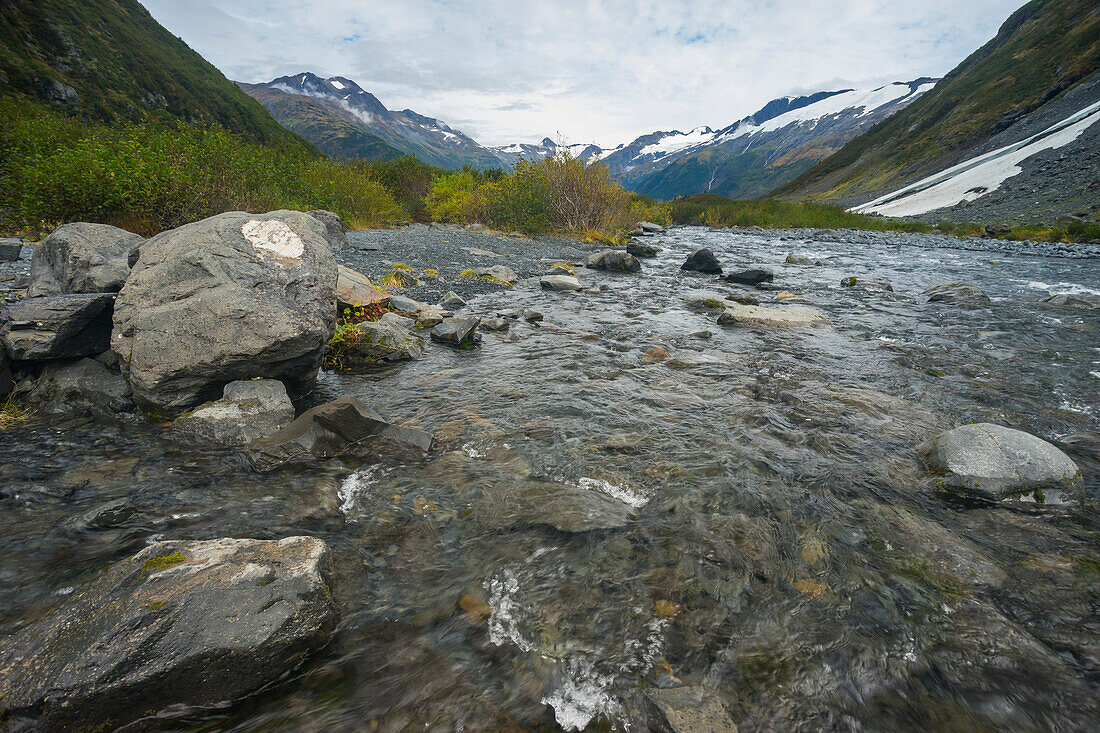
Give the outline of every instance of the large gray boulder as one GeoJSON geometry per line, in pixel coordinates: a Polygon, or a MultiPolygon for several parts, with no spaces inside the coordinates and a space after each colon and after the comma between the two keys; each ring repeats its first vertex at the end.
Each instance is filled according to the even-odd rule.
{"type": "Polygon", "coordinates": [[[173,431],[202,441],[231,446],[244,446],[261,437],[275,433],[293,420],[295,412],[284,385],[277,380],[262,379],[232,382],[225,386],[222,399],[207,403],[177,419],[172,425],[173,431]]]}
{"type": "Polygon", "coordinates": [[[343,221],[339,215],[333,212],[325,210],[310,210],[308,214],[319,221],[325,226],[326,232],[326,238],[329,243],[331,248],[336,251],[346,248],[348,245],[348,241],[343,221]]]}
{"type": "Polygon", "coordinates": [[[977,287],[966,283],[956,281],[942,284],[926,290],[923,294],[929,296],[928,302],[941,302],[957,304],[967,307],[978,307],[990,304],[990,299],[984,292],[977,287]]]}
{"type": "Polygon", "coordinates": [[[586,268],[615,272],[636,273],[641,271],[642,267],[640,261],[635,256],[624,250],[607,249],[590,255],[583,261],[586,268]]]}
{"type": "Polygon", "coordinates": [[[419,430],[392,425],[355,397],[346,396],[307,411],[280,431],[254,441],[245,453],[247,458],[256,470],[267,471],[289,463],[307,463],[336,456],[369,441],[381,440],[426,451],[431,449],[432,435],[419,430]]]}
{"type": "Polygon", "coordinates": [[[174,705],[209,705],[239,698],[278,680],[329,640],[338,615],[328,587],[328,549],[324,542],[310,537],[292,537],[280,540],[228,539],[156,542],[89,583],[45,619],[6,638],[0,651],[0,719],[19,716],[41,717],[42,730],[111,730],[174,705]]]}
{"type": "Polygon", "coordinates": [[[140,236],[110,225],[80,222],[62,225],[33,249],[27,297],[77,293],[119,292],[129,275],[128,261],[129,253],[145,240],[140,236]]]}
{"type": "Polygon", "coordinates": [[[1081,473],[1077,465],[1061,451],[1049,443],[1027,433],[989,423],[979,423],[959,427],[932,438],[918,447],[918,452],[935,472],[941,474],[936,483],[938,487],[961,496],[989,500],[997,500],[1035,490],[1072,488],[1081,482],[1081,473]]]}
{"type": "Polygon", "coordinates": [[[337,268],[321,222],[306,214],[291,210],[258,215],[236,212],[225,213],[163,233],[145,242],[116,304],[111,346],[118,355],[139,404],[172,413],[220,396],[223,386],[231,381],[261,377],[279,379],[293,386],[309,385],[315,379],[324,348],[335,329],[337,268]]]}
{"type": "Polygon", "coordinates": [[[122,376],[95,359],[84,358],[74,362],[52,362],[46,365],[27,396],[28,400],[37,403],[50,412],[68,412],[85,409],[108,413],[129,412],[134,410],[130,387],[122,376]]]}
{"type": "Polygon", "coordinates": [[[0,341],[12,359],[19,361],[34,361],[73,358],[96,355],[109,349],[112,323],[112,310],[116,294],[74,294],[27,298],[0,308],[0,341]]]}

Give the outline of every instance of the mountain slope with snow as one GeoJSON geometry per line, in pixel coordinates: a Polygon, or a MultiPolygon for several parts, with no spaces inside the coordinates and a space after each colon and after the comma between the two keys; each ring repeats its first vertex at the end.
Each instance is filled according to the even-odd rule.
{"type": "Polygon", "coordinates": [[[334,157],[347,158],[382,159],[394,157],[394,152],[413,155],[423,162],[443,168],[456,169],[468,164],[476,168],[501,167],[501,160],[498,156],[461,132],[434,118],[421,115],[409,109],[397,111],[389,110],[376,97],[345,77],[322,78],[309,72],[278,78],[264,84],[240,84],[241,88],[258,100],[285,126],[297,132],[334,157]]]}

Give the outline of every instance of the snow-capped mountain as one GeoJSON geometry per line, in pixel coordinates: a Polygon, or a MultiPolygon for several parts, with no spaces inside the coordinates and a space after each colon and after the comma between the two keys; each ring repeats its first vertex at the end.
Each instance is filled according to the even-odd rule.
{"type": "Polygon", "coordinates": [[[386,149],[414,155],[423,162],[449,169],[460,168],[467,164],[479,168],[499,167],[502,163],[498,156],[461,132],[436,119],[422,115],[408,109],[397,111],[387,109],[374,95],[364,90],[352,80],[338,76],[323,79],[309,72],[275,79],[265,84],[240,84],[241,88],[260,101],[281,123],[310,140],[324,151],[339,157],[394,157],[386,149]],[[349,135],[371,139],[375,147],[357,144],[350,149],[345,144],[349,135]]]}
{"type": "Polygon", "coordinates": [[[871,126],[898,111],[935,86],[936,80],[924,78],[909,82],[895,83],[872,89],[825,91],[805,96],[780,98],[770,102],[758,111],[719,130],[704,126],[687,131],[658,131],[638,138],[628,144],[605,152],[601,160],[627,188],[661,198],[709,191],[739,199],[760,196],[787,182],[871,126]]]}
{"type": "Polygon", "coordinates": [[[597,145],[585,143],[573,144],[557,144],[550,137],[544,137],[540,144],[516,143],[509,145],[490,148],[498,157],[506,168],[512,165],[519,159],[523,158],[534,161],[542,159],[560,150],[568,151],[572,157],[587,163],[603,155],[604,151],[597,145]]]}

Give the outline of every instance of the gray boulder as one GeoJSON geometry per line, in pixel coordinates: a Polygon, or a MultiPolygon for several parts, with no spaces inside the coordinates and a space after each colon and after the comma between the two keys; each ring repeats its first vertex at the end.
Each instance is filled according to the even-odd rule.
{"type": "Polygon", "coordinates": [[[319,221],[325,226],[326,232],[326,239],[333,250],[342,250],[348,246],[348,241],[345,228],[341,217],[337,214],[333,212],[325,210],[310,210],[307,214],[319,221]]]}
{"type": "Polygon", "coordinates": [[[488,318],[483,318],[479,327],[485,330],[497,332],[509,330],[510,324],[509,320],[499,317],[492,317],[488,318]]]}
{"type": "Polygon", "coordinates": [[[13,262],[19,260],[21,256],[23,246],[21,242],[15,241],[0,241],[0,262],[13,262]]]}
{"type": "Polygon", "coordinates": [[[650,258],[655,257],[660,253],[660,249],[653,245],[646,244],[639,242],[632,241],[627,244],[626,251],[631,255],[637,258],[650,258]]]}
{"type": "Polygon", "coordinates": [[[652,222],[644,221],[636,223],[636,228],[648,233],[659,233],[665,231],[665,227],[652,222]]]}
{"type": "Polygon", "coordinates": [[[785,259],[785,263],[800,266],[812,266],[815,264],[813,260],[806,256],[793,253],[789,253],[785,259]]]}
{"type": "Polygon", "coordinates": [[[231,211],[157,235],[142,245],[139,258],[117,300],[111,346],[119,355],[138,404],[174,412],[217,397],[227,382],[260,376],[283,380],[295,386],[312,384],[325,348],[335,329],[337,268],[325,236],[324,226],[316,219],[300,212],[280,211],[257,215],[231,211]]]}
{"type": "Polygon", "coordinates": [[[425,305],[408,297],[394,294],[389,297],[389,307],[394,310],[407,313],[418,313],[425,305]]]}
{"type": "Polygon", "coordinates": [[[719,262],[712,252],[707,248],[703,248],[693,252],[681,266],[681,270],[699,272],[710,274],[721,274],[722,268],[719,262]]]}
{"type": "Polygon", "coordinates": [[[140,236],[109,225],[90,223],[69,223],[61,226],[35,247],[31,262],[28,297],[76,293],[119,292],[129,275],[128,258],[130,253],[145,240],[140,236]]]}
{"type": "Polygon", "coordinates": [[[328,642],[338,615],[328,587],[328,546],[312,537],[292,537],[281,540],[226,539],[158,542],[114,566],[72,596],[47,618],[8,637],[0,651],[0,718],[41,715],[43,730],[111,730],[174,705],[209,705],[239,698],[281,678],[328,642]]]}
{"type": "Polygon", "coordinates": [[[586,268],[615,272],[636,273],[641,271],[641,264],[635,256],[624,250],[610,249],[588,255],[584,262],[586,268]]]}
{"type": "Polygon", "coordinates": [[[244,446],[261,437],[275,433],[293,420],[295,412],[284,385],[278,380],[263,379],[231,382],[225,386],[222,399],[207,403],[177,419],[172,426],[174,432],[203,441],[232,446],[244,446]]]}
{"type": "Polygon", "coordinates": [[[495,265],[488,267],[473,268],[475,273],[478,277],[490,277],[496,280],[513,285],[519,280],[519,275],[509,267],[502,265],[495,265]]]}
{"type": "Polygon", "coordinates": [[[661,733],[737,733],[737,728],[716,692],[702,687],[676,687],[663,689],[655,688],[645,692],[646,711],[649,722],[649,730],[661,733]]]}
{"type": "Polygon", "coordinates": [[[562,291],[574,291],[579,290],[583,287],[577,277],[567,275],[548,275],[540,278],[540,286],[542,289],[561,292],[562,291]]]}
{"type": "Polygon", "coordinates": [[[929,296],[928,302],[941,302],[952,303],[970,307],[978,307],[990,304],[990,300],[986,294],[975,286],[956,281],[942,284],[926,290],[923,294],[929,296]]]}
{"type": "Polygon", "coordinates": [[[134,407],[129,386],[121,375],[112,371],[99,361],[88,357],[75,362],[52,362],[46,365],[31,391],[27,395],[28,400],[37,403],[50,412],[68,412],[79,409],[90,409],[109,413],[134,411],[134,407]]]}
{"type": "Polygon", "coordinates": [[[440,308],[447,310],[456,311],[466,306],[467,304],[465,300],[452,291],[445,294],[438,304],[440,308]]]}
{"type": "Polygon", "coordinates": [[[244,454],[255,469],[267,471],[289,463],[313,462],[332,457],[357,447],[364,442],[381,440],[426,451],[431,449],[432,436],[426,432],[392,425],[355,397],[346,396],[307,411],[281,430],[253,442],[244,454]]]}
{"type": "Polygon", "coordinates": [[[935,482],[938,487],[961,496],[994,501],[1035,490],[1072,488],[1081,482],[1081,471],[1069,457],[1049,443],[1024,432],[988,423],[961,426],[930,439],[918,447],[918,451],[932,470],[943,475],[935,482]]]}
{"type": "Polygon", "coordinates": [[[369,321],[356,324],[358,335],[354,338],[350,347],[342,350],[347,366],[355,366],[382,361],[391,362],[406,360],[415,360],[421,358],[425,349],[424,339],[417,333],[410,330],[411,321],[391,312],[385,314],[376,322],[369,321]]]}
{"type": "Polygon", "coordinates": [[[115,294],[74,294],[29,298],[9,304],[0,310],[0,340],[13,360],[30,361],[74,358],[98,354],[110,348],[112,309],[116,298],[115,294]]]}
{"type": "Polygon", "coordinates": [[[464,319],[453,318],[445,320],[430,331],[431,340],[455,346],[471,346],[480,341],[480,335],[476,332],[481,320],[478,316],[464,319]]]}

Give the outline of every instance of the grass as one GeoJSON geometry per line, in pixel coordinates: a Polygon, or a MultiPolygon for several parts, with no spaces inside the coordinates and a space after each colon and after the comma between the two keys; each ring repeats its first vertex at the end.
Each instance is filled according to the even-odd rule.
{"type": "Polygon", "coordinates": [[[916,232],[929,232],[933,228],[925,223],[895,221],[848,212],[840,207],[817,203],[790,202],[771,199],[736,201],[714,194],[696,194],[675,199],[668,204],[672,220],[678,224],[693,224],[720,227],[743,227],[756,226],[775,229],[794,228],[812,228],[835,229],[843,228],[916,232]]]}
{"type": "Polygon", "coordinates": [[[34,414],[34,410],[25,406],[22,402],[13,395],[8,395],[0,405],[0,432],[6,432],[22,425],[29,421],[34,414]]]}

